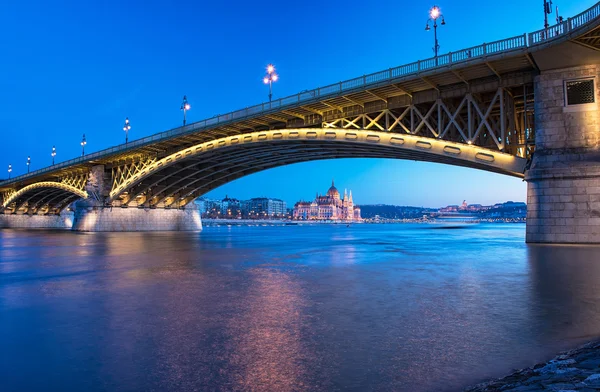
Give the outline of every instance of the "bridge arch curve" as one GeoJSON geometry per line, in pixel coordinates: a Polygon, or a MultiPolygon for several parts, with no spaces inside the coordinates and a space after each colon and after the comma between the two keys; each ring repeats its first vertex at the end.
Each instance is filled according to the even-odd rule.
{"type": "Polygon", "coordinates": [[[140,198],[138,205],[155,206],[163,202],[165,206],[182,206],[204,193],[228,182],[259,171],[289,164],[313,160],[340,158],[393,158],[435,162],[468,167],[523,178],[526,162],[524,158],[477,146],[420,136],[384,131],[330,128],[300,128],[257,131],[214,139],[180,150],[150,164],[120,183],[111,190],[108,203],[120,199],[127,205],[140,198]]]}
{"type": "Polygon", "coordinates": [[[28,185],[11,194],[2,204],[2,209],[7,209],[14,203],[13,213],[19,211],[22,207],[27,206],[27,212],[36,212],[41,208],[47,206],[49,211],[58,213],[74,201],[80,198],[87,199],[89,194],[86,191],[64,183],[52,181],[43,181],[28,185]]]}

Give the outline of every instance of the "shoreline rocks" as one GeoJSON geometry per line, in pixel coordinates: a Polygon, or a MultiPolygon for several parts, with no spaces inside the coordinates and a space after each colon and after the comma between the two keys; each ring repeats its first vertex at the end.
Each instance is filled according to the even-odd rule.
{"type": "Polygon", "coordinates": [[[538,364],[529,368],[518,370],[505,377],[481,383],[463,390],[465,392],[486,392],[501,391],[505,392],[558,391],[566,392],[575,391],[600,391],[600,341],[594,341],[572,350],[566,352],[545,363],[538,364]]]}

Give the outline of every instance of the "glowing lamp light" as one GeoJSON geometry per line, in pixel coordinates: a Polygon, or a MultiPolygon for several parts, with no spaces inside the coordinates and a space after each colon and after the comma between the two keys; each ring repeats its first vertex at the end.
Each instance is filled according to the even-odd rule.
{"type": "Polygon", "coordinates": [[[269,85],[269,102],[271,102],[272,98],[272,83],[278,80],[278,76],[275,72],[275,67],[271,64],[270,64],[266,67],[267,73],[263,79],[264,83],[269,85]]]}
{"type": "Polygon", "coordinates": [[[189,109],[190,111],[191,106],[188,102],[187,100],[187,96],[185,94],[183,97],[183,101],[180,108],[183,112],[183,124],[185,127],[186,123],[186,113],[189,109]]]}
{"type": "Polygon", "coordinates": [[[124,128],[123,126],[123,130],[127,132],[128,131],[131,129],[131,126],[129,121],[128,118],[126,118],[124,128]]]}
{"type": "Polygon", "coordinates": [[[437,19],[440,15],[440,11],[439,7],[435,6],[431,8],[430,13],[430,17],[433,19],[437,19]]]}

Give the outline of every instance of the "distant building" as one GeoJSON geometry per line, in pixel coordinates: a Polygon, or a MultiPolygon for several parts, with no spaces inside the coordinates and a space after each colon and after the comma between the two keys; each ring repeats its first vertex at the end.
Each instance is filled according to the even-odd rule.
{"type": "Polygon", "coordinates": [[[328,220],[351,221],[361,221],[360,208],[354,205],[352,197],[352,192],[348,195],[346,190],[342,199],[332,180],[332,184],[324,197],[317,194],[313,202],[298,201],[294,206],[293,213],[293,218],[297,220],[328,220]]]}
{"type": "Polygon", "coordinates": [[[281,217],[286,215],[287,210],[285,201],[279,199],[275,199],[263,197],[259,198],[253,198],[247,201],[243,202],[243,210],[246,211],[249,217],[281,217]]]}
{"type": "Polygon", "coordinates": [[[234,216],[236,217],[240,214],[241,208],[240,201],[234,198],[230,198],[226,195],[224,199],[221,202],[221,213],[225,217],[230,217],[234,216]]]}
{"type": "Polygon", "coordinates": [[[208,199],[203,197],[199,197],[195,202],[198,206],[200,214],[205,214],[211,211],[212,210],[221,211],[222,207],[222,201],[220,200],[216,200],[208,199]]]}

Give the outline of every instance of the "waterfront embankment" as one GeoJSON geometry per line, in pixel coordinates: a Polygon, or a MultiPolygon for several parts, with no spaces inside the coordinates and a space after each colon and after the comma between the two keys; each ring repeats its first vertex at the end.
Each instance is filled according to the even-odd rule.
{"type": "Polygon", "coordinates": [[[519,370],[506,377],[486,382],[467,388],[464,392],[476,392],[511,391],[515,392],[544,391],[600,391],[600,341],[594,341],[572,350],[561,354],[546,363],[541,363],[529,368],[519,370]]]}

